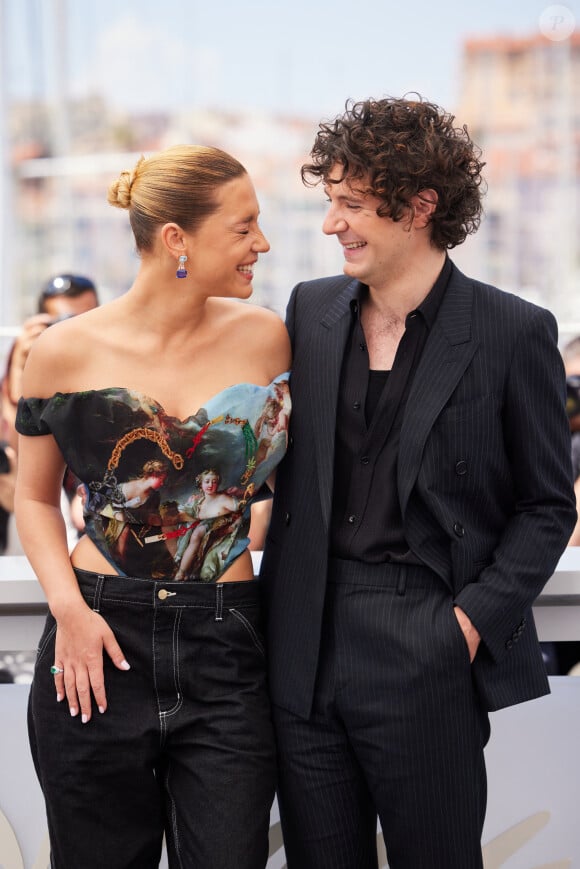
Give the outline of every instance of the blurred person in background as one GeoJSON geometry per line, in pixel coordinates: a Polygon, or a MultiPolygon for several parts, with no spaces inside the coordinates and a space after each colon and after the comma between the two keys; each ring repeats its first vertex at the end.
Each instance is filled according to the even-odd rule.
{"type": "Polygon", "coordinates": [[[99,301],[96,286],[91,279],[77,274],[63,273],[53,277],[46,282],[38,298],[38,314],[48,314],[54,320],[65,318],[91,310],[99,305],[99,301]]]}
{"type": "MultiPolygon", "coordinates": [[[[567,342],[562,351],[562,356],[565,368],[567,384],[567,411],[571,435],[571,449],[572,467],[577,503],[580,503],[580,335],[567,342]]],[[[569,546],[580,546],[580,519],[571,536],[569,546]]]]}
{"type": "MultiPolygon", "coordinates": [[[[17,434],[14,426],[18,399],[22,393],[22,373],[31,348],[36,339],[51,325],[61,319],[71,317],[97,307],[99,303],[96,285],[89,277],[71,273],[61,273],[46,281],[37,298],[37,313],[25,320],[20,333],[14,341],[8,353],[5,372],[0,385],[0,554],[11,555],[22,555],[22,550],[13,518],[17,465],[17,434]]],[[[68,508],[64,502],[70,546],[74,545],[83,528],[82,507],[76,492],[76,481],[68,472],[64,479],[63,494],[68,503],[68,508]]]]}
{"type": "MultiPolygon", "coordinates": [[[[567,385],[567,411],[570,427],[572,468],[577,509],[580,507],[580,336],[576,336],[565,344],[562,350],[562,356],[565,368],[567,385]]],[[[559,674],[580,676],[580,642],[570,641],[562,641],[554,644],[559,674]]],[[[569,540],[569,546],[580,547],[580,516],[569,540]]]]}
{"type": "Polygon", "coordinates": [[[305,184],[321,184],[329,204],[322,231],[337,238],[344,252],[344,274],[297,284],[288,303],[287,322],[293,346],[291,389],[293,405],[288,452],[277,472],[273,511],[261,567],[266,606],[270,688],[279,759],[279,803],[288,869],[377,869],[377,813],[391,869],[482,869],[481,837],[486,807],[485,745],[490,731],[488,712],[548,694],[550,690],[531,608],[562,555],[576,518],[565,405],[565,377],[552,313],[460,273],[446,253],[478,229],[481,212],[481,155],[463,126],[441,108],[419,98],[349,101],[344,114],[320,125],[309,162],[301,170],[305,184]]]}
{"type": "Polygon", "coordinates": [[[50,612],[40,644],[30,696],[29,731],[33,758],[46,801],[53,869],[101,869],[107,867],[153,869],[159,865],[164,835],[171,869],[261,869],[267,863],[270,808],[274,797],[276,766],[263,641],[259,585],[254,576],[248,537],[251,504],[285,453],[287,439],[259,424],[267,407],[288,389],[289,341],[283,322],[273,312],[248,304],[256,262],[270,247],[260,228],[258,203],[251,179],[240,162],[218,149],[184,144],[144,158],[110,185],[109,204],[127,210],[141,263],[134,283],[120,298],[50,328],[33,344],[26,367],[17,421],[20,438],[16,506],[19,530],[27,555],[47,597],[50,612]],[[196,478],[211,467],[225,491],[238,493],[202,518],[207,535],[199,556],[182,579],[175,559],[176,543],[200,525],[200,519],[179,509],[197,492],[196,478]],[[65,464],[83,481],[85,533],[69,557],[57,494],[65,464]]]}

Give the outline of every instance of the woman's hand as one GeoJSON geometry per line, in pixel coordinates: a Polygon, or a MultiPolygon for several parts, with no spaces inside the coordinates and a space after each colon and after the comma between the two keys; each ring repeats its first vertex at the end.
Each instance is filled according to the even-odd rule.
{"type": "Polygon", "coordinates": [[[117,668],[126,671],[131,668],[126,660],[113,632],[103,617],[81,601],[68,609],[66,614],[61,614],[57,621],[54,665],[64,672],[55,673],[55,684],[58,702],[62,701],[66,696],[71,716],[81,715],[82,723],[90,721],[92,710],[91,693],[94,697],[100,713],[105,713],[107,706],[103,669],[103,650],[105,650],[117,668]]]}

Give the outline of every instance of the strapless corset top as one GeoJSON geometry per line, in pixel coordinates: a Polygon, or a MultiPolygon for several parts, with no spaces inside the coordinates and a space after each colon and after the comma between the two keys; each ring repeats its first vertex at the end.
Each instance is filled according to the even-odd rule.
{"type": "Polygon", "coordinates": [[[67,464],[79,480],[79,493],[83,499],[86,532],[117,571],[123,575],[214,582],[246,547],[251,503],[285,453],[290,409],[287,372],[265,386],[243,383],[230,386],[208,400],[200,410],[183,420],[167,414],[160,403],[140,393],[120,387],[55,394],[49,398],[24,398],[19,401],[16,426],[21,435],[53,435],[67,464]]]}

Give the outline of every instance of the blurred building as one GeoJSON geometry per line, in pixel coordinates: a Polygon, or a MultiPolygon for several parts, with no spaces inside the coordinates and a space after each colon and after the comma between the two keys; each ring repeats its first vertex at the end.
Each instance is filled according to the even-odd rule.
{"type": "MultiPolygon", "coordinates": [[[[322,236],[321,225],[326,206],[322,191],[303,188],[298,170],[307,157],[318,125],[313,120],[281,114],[238,113],[182,107],[177,117],[163,112],[124,114],[114,111],[98,96],[69,100],[63,84],[58,101],[3,102],[2,125],[7,178],[2,191],[5,278],[1,293],[3,326],[15,325],[34,311],[36,292],[50,273],[73,270],[93,277],[104,299],[123,293],[131,284],[138,265],[126,213],[110,207],[106,200],[108,184],[124,169],[131,168],[139,156],[176,143],[211,144],[231,152],[245,164],[254,179],[261,206],[263,228],[271,243],[271,253],[261,258],[254,281],[254,300],[283,313],[292,285],[305,278],[342,271],[342,257],[336,241],[322,236]]],[[[484,200],[485,216],[479,232],[451,254],[464,270],[551,308],[561,323],[580,323],[580,32],[562,41],[553,41],[545,37],[470,39],[464,45],[460,100],[453,112],[483,150],[488,191],[484,200]]]]}
{"type": "Polygon", "coordinates": [[[529,38],[470,39],[464,45],[461,96],[456,115],[483,150],[488,191],[484,200],[486,216],[479,231],[466,247],[470,270],[488,281],[550,307],[561,323],[580,321],[580,31],[563,40],[554,41],[538,34],[529,38]]]}

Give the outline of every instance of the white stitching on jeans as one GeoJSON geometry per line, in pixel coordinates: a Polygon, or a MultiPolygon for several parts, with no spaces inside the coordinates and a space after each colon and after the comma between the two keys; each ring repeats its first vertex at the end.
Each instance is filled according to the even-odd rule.
{"type": "Polygon", "coordinates": [[[243,626],[247,629],[256,647],[261,654],[265,657],[265,650],[257,633],[253,626],[245,616],[238,610],[230,607],[229,612],[240,621],[243,626]]]}

